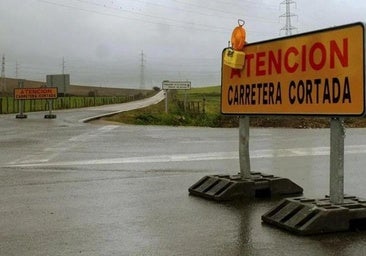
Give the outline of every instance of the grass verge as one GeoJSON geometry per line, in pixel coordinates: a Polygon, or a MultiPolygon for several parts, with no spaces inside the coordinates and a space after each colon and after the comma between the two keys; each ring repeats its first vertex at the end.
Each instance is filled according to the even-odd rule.
{"type": "MultiPolygon", "coordinates": [[[[227,116],[220,113],[221,86],[211,86],[213,87],[196,88],[186,91],[177,91],[171,90],[168,96],[169,100],[168,113],[165,113],[165,101],[149,107],[130,111],[103,118],[103,120],[138,125],[156,125],[179,126],[193,126],[216,127],[238,127],[239,120],[239,116],[227,116]],[[184,110],[184,102],[186,98],[186,110],[184,110]]],[[[250,125],[253,127],[277,127],[300,128],[329,128],[329,117],[324,117],[270,116],[250,117],[250,125]]],[[[347,118],[345,122],[346,127],[366,127],[366,118],[347,118]]]]}

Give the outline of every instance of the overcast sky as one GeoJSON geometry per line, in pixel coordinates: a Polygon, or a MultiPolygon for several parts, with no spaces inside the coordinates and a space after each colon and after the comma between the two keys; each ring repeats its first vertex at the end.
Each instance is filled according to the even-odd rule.
{"type": "MultiPolygon", "coordinates": [[[[61,74],[64,60],[64,72],[70,74],[72,84],[128,88],[139,88],[141,84],[141,67],[143,62],[143,81],[145,89],[161,85],[162,80],[191,80],[193,86],[220,85],[221,50],[226,47],[239,18],[246,20],[247,42],[254,42],[284,36],[285,18],[279,18],[286,10],[282,0],[244,0],[238,1],[224,0],[41,0],[0,0],[0,54],[5,55],[5,76],[45,81],[47,74],[61,74]]],[[[297,14],[291,20],[293,26],[298,29],[292,33],[300,33],[358,21],[366,21],[366,0],[293,0],[290,13],[297,14]]]]}

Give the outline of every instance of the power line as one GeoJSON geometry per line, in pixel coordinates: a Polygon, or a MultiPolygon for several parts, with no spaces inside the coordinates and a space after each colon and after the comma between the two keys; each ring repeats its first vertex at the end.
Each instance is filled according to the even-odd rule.
{"type": "Polygon", "coordinates": [[[5,90],[6,92],[6,87],[5,72],[5,55],[3,55],[2,58],[2,63],[1,76],[1,80],[2,94],[4,97],[5,90]]]}
{"type": "Polygon", "coordinates": [[[19,66],[18,61],[16,61],[15,68],[15,77],[18,78],[19,72],[19,66]]]}
{"type": "MultiPolygon", "coordinates": [[[[40,2],[67,8],[66,11],[61,8],[51,7],[58,10],[56,11],[69,12],[71,16],[83,15],[76,10],[107,16],[127,19],[129,25],[135,20],[140,21],[145,23],[166,25],[184,29],[198,30],[209,31],[225,31],[225,34],[229,34],[233,28],[229,24],[229,28],[217,27],[210,23],[210,19],[205,19],[205,17],[195,17],[187,22],[183,20],[189,17],[188,13],[196,9],[195,13],[203,15],[202,12],[207,12],[207,16],[216,15],[217,19],[221,19],[225,16],[224,0],[220,1],[220,5],[214,1],[208,5],[209,9],[204,7],[202,2],[194,2],[185,1],[187,6],[180,4],[173,4],[169,1],[157,1],[156,6],[160,6],[160,9],[150,6],[146,6],[148,4],[154,4],[149,1],[145,1],[145,5],[147,10],[140,9],[141,4],[132,5],[123,1],[105,1],[97,0],[93,1],[81,0],[73,0],[56,2],[56,0],[37,0],[40,2]],[[169,15],[175,19],[163,19],[169,15]],[[158,12],[161,12],[161,16],[157,18],[158,12]],[[199,23],[193,23],[196,19],[199,23]],[[163,7],[169,10],[162,10],[163,7]],[[121,7],[120,9],[115,7],[121,7]]],[[[135,76],[135,87],[140,74],[140,87],[145,86],[145,81],[149,81],[149,76],[153,69],[161,69],[161,72],[185,72],[191,74],[197,77],[209,76],[220,70],[220,66],[221,60],[220,53],[215,53],[218,57],[206,57],[211,55],[207,54],[201,58],[197,58],[201,53],[192,58],[188,58],[189,54],[184,54],[183,50],[178,53],[184,56],[178,59],[173,56],[170,57],[170,62],[159,56],[165,56],[161,54],[157,57],[151,56],[150,51],[145,48],[141,53],[137,49],[131,62],[125,58],[120,63],[113,66],[108,62],[104,64],[99,62],[94,65],[89,60],[85,60],[80,64],[72,60],[66,54],[67,64],[66,69],[80,76],[80,73],[86,74],[85,78],[98,72],[106,77],[112,75],[116,77],[120,75],[125,76],[135,76]],[[209,71],[203,72],[199,71],[199,66],[205,66],[209,71]],[[132,63],[135,69],[133,72],[123,66],[131,66],[132,63]],[[146,52],[150,52],[148,62],[146,65],[146,52]],[[173,71],[174,67],[177,71],[173,71]]],[[[21,62],[20,72],[23,75],[25,69],[29,73],[36,73],[41,70],[45,73],[52,69],[52,72],[60,70],[60,64],[51,65],[48,64],[40,65],[33,62],[31,67],[27,67],[27,63],[21,62]]],[[[262,31],[249,31],[253,34],[259,34],[263,37],[266,33],[262,31]]],[[[227,10],[237,12],[244,8],[233,8],[228,6],[227,10]]],[[[62,62],[62,73],[65,73],[65,60],[63,57],[62,62]]],[[[258,10],[263,5],[262,1],[258,1],[258,10]]],[[[254,1],[251,1],[256,8],[257,6],[254,1]]],[[[252,13],[244,13],[246,17],[252,13]]],[[[53,61],[60,63],[60,59],[53,61]]],[[[206,37],[202,36],[196,41],[206,37]]],[[[192,47],[195,47],[193,41],[192,39],[192,47]]],[[[270,16],[262,15],[269,19],[270,16]]],[[[203,42],[207,45],[207,39],[203,42]]],[[[144,1],[134,0],[143,3],[144,1]]],[[[150,28],[154,29],[155,26],[151,26],[150,28]]],[[[176,1],[182,3],[184,1],[176,1]]],[[[237,14],[232,19],[236,18],[237,14]]],[[[192,37],[197,35],[195,33],[192,37]]],[[[166,34],[170,33],[169,30],[166,34]]]]}
{"type": "MultiPolygon", "coordinates": [[[[84,4],[86,7],[78,6],[50,1],[51,0],[37,0],[40,2],[47,4],[80,11],[111,17],[122,19],[126,19],[129,21],[136,21],[151,24],[173,27],[178,29],[212,32],[227,33],[228,29],[227,27],[211,26],[213,25],[199,23],[192,21],[174,19],[161,15],[158,16],[139,12],[132,10],[122,9],[122,7],[117,5],[113,6],[87,1],[89,0],[73,0],[84,4]],[[91,9],[86,6],[94,6],[104,10],[111,10],[115,13],[91,9]],[[116,13],[117,12],[124,12],[126,15],[116,13]]],[[[206,14],[217,18],[224,18],[224,16],[228,14],[225,9],[208,8],[208,10],[221,13],[220,15],[214,14],[206,14]]],[[[245,16],[253,17],[253,19],[268,23],[275,24],[276,22],[269,18],[254,16],[250,13],[245,16]]],[[[268,36],[274,36],[274,35],[266,32],[248,29],[248,32],[253,35],[268,36]]],[[[205,7],[195,4],[183,3],[194,8],[194,12],[199,13],[195,10],[205,7]]],[[[233,13],[230,17],[237,16],[239,15],[233,13]]],[[[192,13],[192,10],[187,10],[187,13],[192,13]]],[[[174,10],[174,7],[166,7],[174,10]]]]}
{"type": "MultiPolygon", "coordinates": [[[[123,16],[115,14],[102,12],[83,8],[72,5],[63,4],[50,1],[46,0],[37,0],[40,2],[61,7],[82,11],[102,15],[112,17],[127,19],[130,21],[133,20],[145,23],[160,25],[167,25],[179,28],[186,29],[192,29],[202,31],[223,32],[228,30],[224,27],[220,27],[207,25],[184,21],[167,18],[164,18],[157,16],[147,14],[143,14],[138,12],[127,10],[122,9],[118,9],[118,11],[133,14],[134,16],[130,17],[123,16]],[[146,17],[151,18],[163,20],[161,21],[147,20],[146,17]],[[170,24],[163,21],[171,21],[178,24],[170,24]],[[136,17],[135,15],[142,16],[141,18],[136,17]]],[[[89,5],[94,5],[108,9],[112,9],[117,10],[117,9],[103,5],[88,2],[89,5]]],[[[78,0],[79,2],[83,2],[83,0],[78,0]]]]}
{"type": "MultiPolygon", "coordinates": [[[[106,16],[134,20],[146,23],[161,25],[166,25],[184,29],[191,29],[203,31],[222,32],[227,31],[227,27],[210,26],[212,25],[182,20],[174,19],[169,17],[165,17],[143,13],[137,11],[125,9],[119,5],[110,5],[92,2],[87,0],[73,0],[85,5],[97,7],[106,10],[110,10],[118,12],[122,12],[134,15],[131,17],[122,16],[118,14],[107,13],[96,10],[92,10],[73,5],[70,5],[54,2],[47,0],[38,0],[38,1],[52,5],[88,12],[106,16]],[[167,23],[167,21],[175,23],[167,23]],[[136,15],[142,18],[136,17],[136,15]]],[[[193,10],[189,10],[177,7],[171,7],[156,3],[140,0],[139,2],[156,6],[158,6],[176,11],[185,12],[190,14],[194,13],[207,16],[215,17],[215,19],[220,18],[232,19],[233,16],[237,16],[240,14],[221,9],[205,7],[200,5],[189,3],[185,3],[178,1],[177,2],[194,8],[193,10]],[[196,11],[202,8],[205,8],[205,12],[196,11]],[[207,9],[217,13],[207,13],[207,9]],[[217,14],[219,12],[219,17],[217,14]]],[[[252,14],[245,15],[253,18],[253,19],[268,23],[274,24],[275,23],[272,19],[256,16],[252,14]]],[[[263,34],[253,30],[254,33],[263,34]]]]}
{"type": "MultiPolygon", "coordinates": [[[[174,0],[174,2],[180,3],[188,6],[192,6],[194,8],[205,8],[205,10],[210,10],[216,12],[222,13],[223,11],[226,14],[236,15],[238,14],[231,11],[221,9],[217,8],[213,8],[206,5],[207,6],[203,6],[199,4],[190,3],[182,2],[184,1],[174,0]]],[[[232,10],[235,10],[235,8],[232,8],[232,10]]]]}
{"type": "Polygon", "coordinates": [[[140,89],[144,89],[145,87],[145,81],[144,72],[145,66],[144,61],[145,63],[144,53],[142,49],[141,54],[141,58],[140,73],[140,89]]]}
{"type": "MultiPolygon", "coordinates": [[[[222,18],[231,19],[236,16],[243,14],[241,14],[229,11],[227,7],[228,5],[227,1],[220,2],[226,7],[218,9],[216,8],[211,8],[206,5],[205,6],[179,1],[173,1],[179,4],[190,7],[191,8],[187,9],[181,6],[170,6],[159,3],[143,0],[130,0],[128,1],[138,2],[149,5],[174,11],[175,12],[182,12],[190,14],[194,13],[203,16],[214,17],[215,19],[222,18]],[[207,12],[209,9],[215,13],[211,13],[207,12]],[[218,17],[217,13],[221,13],[218,17]]],[[[265,19],[264,17],[254,16],[251,14],[246,14],[246,17],[250,16],[251,17],[261,20],[273,23],[273,20],[269,19],[265,19]]],[[[275,8],[266,6],[266,7],[260,6],[261,10],[265,9],[269,9],[273,10],[275,8]]],[[[256,2],[248,2],[255,5],[259,4],[256,2]]],[[[78,1],[88,2],[89,1],[83,0],[75,0],[78,1]]]]}
{"type": "Polygon", "coordinates": [[[62,74],[65,74],[65,60],[63,56],[62,61],[62,74]]]}

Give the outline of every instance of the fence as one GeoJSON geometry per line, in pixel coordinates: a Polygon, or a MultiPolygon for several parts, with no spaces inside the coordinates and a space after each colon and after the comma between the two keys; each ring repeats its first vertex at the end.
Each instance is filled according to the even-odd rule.
{"type": "Polygon", "coordinates": [[[185,111],[185,112],[197,114],[201,113],[205,113],[205,98],[201,101],[187,101],[186,103],[183,101],[178,100],[177,103],[177,104],[180,109],[185,111]]]}
{"type": "MultiPolygon", "coordinates": [[[[74,96],[66,97],[62,97],[52,100],[52,106],[53,110],[62,109],[67,109],[87,107],[98,106],[102,105],[122,103],[135,100],[141,98],[138,94],[135,96],[127,96],[105,97],[80,97],[74,96]]],[[[0,97],[0,114],[4,114],[19,113],[19,100],[16,100],[12,97],[0,97]]],[[[49,107],[48,100],[24,100],[24,112],[47,111],[49,107]]]]}

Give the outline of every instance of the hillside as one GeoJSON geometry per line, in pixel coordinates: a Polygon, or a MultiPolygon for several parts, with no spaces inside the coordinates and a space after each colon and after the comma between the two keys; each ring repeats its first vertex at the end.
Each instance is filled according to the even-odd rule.
{"type": "MultiPolygon", "coordinates": [[[[70,85],[67,89],[67,94],[74,96],[122,96],[120,95],[127,96],[132,96],[137,94],[152,91],[150,90],[129,89],[123,88],[114,88],[98,87],[92,86],[74,85],[70,85]]],[[[14,88],[18,88],[18,79],[10,78],[5,78],[5,88],[1,88],[0,93],[4,96],[12,96],[14,88]]],[[[23,80],[25,88],[36,88],[44,86],[45,82],[27,80],[23,80]]]]}

